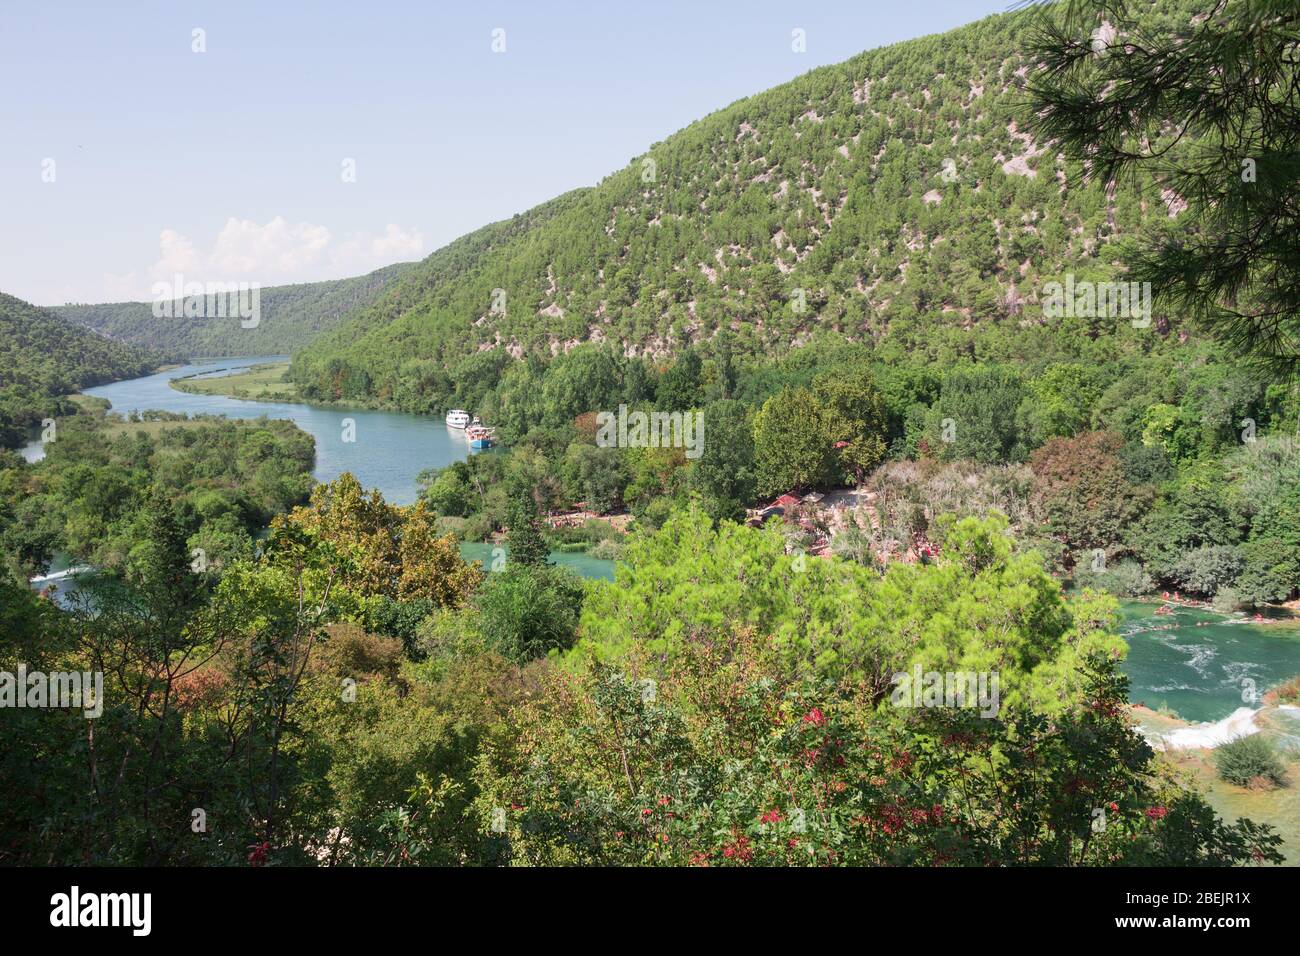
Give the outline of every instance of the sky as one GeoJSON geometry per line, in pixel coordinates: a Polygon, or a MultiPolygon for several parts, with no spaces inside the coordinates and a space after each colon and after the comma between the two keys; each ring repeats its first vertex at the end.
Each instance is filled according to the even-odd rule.
{"type": "Polygon", "coordinates": [[[149,299],[157,281],[248,281],[267,285],[359,275],[389,263],[419,259],[457,237],[577,187],[593,185],[675,131],[730,103],[870,48],[949,29],[1007,9],[1008,0],[857,0],[831,3],[760,0],[450,2],[324,2],[0,0],[0,290],[40,305],[149,299]],[[795,52],[794,30],[803,30],[805,51],[795,52]]]}

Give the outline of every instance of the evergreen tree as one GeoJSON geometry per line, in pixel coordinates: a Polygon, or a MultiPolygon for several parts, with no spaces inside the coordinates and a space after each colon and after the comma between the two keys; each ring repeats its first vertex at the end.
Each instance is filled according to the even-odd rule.
{"type": "Polygon", "coordinates": [[[1031,100],[1024,117],[1044,140],[1055,140],[1066,155],[1084,164],[1085,177],[1112,186],[1125,180],[1146,186],[1147,195],[1187,204],[1173,228],[1156,232],[1134,263],[1133,278],[1151,282],[1154,294],[1178,311],[1200,319],[1234,349],[1280,372],[1300,370],[1300,259],[1295,238],[1300,225],[1295,196],[1300,174],[1300,103],[1295,48],[1300,29],[1300,9],[1293,0],[1214,0],[1203,15],[1169,28],[1148,5],[1118,0],[1072,0],[1047,10],[1029,54],[1043,66],[1030,82],[1031,100]]]}
{"type": "Polygon", "coordinates": [[[539,566],[547,563],[548,548],[540,530],[536,501],[531,490],[523,487],[516,495],[512,502],[509,515],[509,532],[510,560],[524,566],[539,566]]]}

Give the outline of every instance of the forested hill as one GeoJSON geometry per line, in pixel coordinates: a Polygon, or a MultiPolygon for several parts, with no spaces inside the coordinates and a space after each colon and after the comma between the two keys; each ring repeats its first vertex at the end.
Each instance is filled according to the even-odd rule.
{"type": "Polygon", "coordinates": [[[238,318],[186,318],[182,308],[173,309],[173,317],[155,318],[151,302],[132,302],[54,307],[52,311],[74,323],[94,329],[114,339],[161,351],[173,358],[244,355],[285,354],[301,349],[320,333],[331,328],[350,313],[366,306],[393,284],[412,264],[398,263],[355,278],[261,288],[259,293],[261,314],[257,326],[245,329],[238,318]]]}
{"type": "Polygon", "coordinates": [[[26,430],[59,411],[58,397],[82,387],[147,374],[161,362],[159,354],[116,342],[66,322],[47,309],[40,308],[0,292],[0,448],[19,444],[26,430]]]}
{"type": "MultiPolygon", "coordinates": [[[[460,268],[447,269],[445,259],[473,236],[432,255],[372,305],[297,355],[291,376],[321,396],[384,399],[411,409],[435,408],[442,392],[490,361],[489,350],[549,355],[584,342],[610,342],[622,353],[662,357],[729,324],[741,351],[769,352],[799,344],[817,329],[835,330],[849,337],[935,356],[975,350],[980,333],[1000,328],[1015,336],[1042,323],[1038,289],[1068,268],[1080,278],[1104,279],[1116,272],[1114,239],[1139,230],[1176,227],[1177,196],[1131,190],[1108,197],[1101,186],[1075,187],[1078,171],[1022,128],[1028,66],[1021,54],[1035,14],[1030,11],[991,17],[957,30],[870,51],[727,107],[676,133],[597,185],[495,227],[505,239],[460,268]]],[[[1180,1],[1156,3],[1148,23],[1188,23],[1188,4],[1180,1]]]]}

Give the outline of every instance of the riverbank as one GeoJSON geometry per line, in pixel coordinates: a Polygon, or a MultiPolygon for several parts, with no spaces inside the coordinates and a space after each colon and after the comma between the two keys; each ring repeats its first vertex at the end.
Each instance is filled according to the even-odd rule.
{"type": "Polygon", "coordinates": [[[272,362],[260,357],[196,359],[194,365],[201,365],[236,362],[225,367],[189,373],[169,380],[169,386],[177,391],[198,395],[217,396],[243,401],[259,401],[296,404],[315,408],[339,410],[361,410],[399,415],[413,415],[398,409],[390,402],[360,400],[356,399],[338,400],[309,399],[302,394],[297,384],[285,378],[291,363],[286,357],[275,357],[272,362]]]}
{"type": "Polygon", "coordinates": [[[284,380],[290,362],[285,361],[222,369],[216,371],[198,372],[171,379],[169,383],[171,388],[191,394],[220,395],[236,399],[300,403],[309,404],[301,399],[296,384],[284,380]]]}
{"type": "Polygon", "coordinates": [[[1136,705],[1129,707],[1135,723],[1146,738],[1157,744],[1170,737],[1181,738],[1182,743],[1209,742],[1218,730],[1226,730],[1232,722],[1237,728],[1264,735],[1273,743],[1286,771],[1286,785],[1269,789],[1252,789],[1227,783],[1218,776],[1214,764],[1212,747],[1193,746],[1165,747],[1159,757],[1202,794],[1216,813],[1228,820],[1244,817],[1273,826],[1284,840],[1281,849],[1288,865],[1300,865],[1300,709],[1292,705],[1266,705],[1244,718],[1240,714],[1214,725],[1197,725],[1136,705]]]}

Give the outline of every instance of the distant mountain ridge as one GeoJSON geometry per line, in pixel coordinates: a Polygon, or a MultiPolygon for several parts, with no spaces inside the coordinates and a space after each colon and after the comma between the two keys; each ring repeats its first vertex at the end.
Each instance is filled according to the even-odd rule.
{"type": "MultiPolygon", "coordinates": [[[[426,259],[370,304],[297,354],[290,377],[320,397],[376,400],[418,410],[492,354],[548,356],[584,343],[608,343],[622,353],[661,359],[730,327],[735,348],[755,355],[787,349],[824,330],[875,345],[937,355],[976,349],[975,341],[994,329],[1012,336],[1044,323],[1038,290],[1067,270],[1098,281],[1118,274],[1116,241],[1148,230],[1175,228],[1180,197],[1076,185],[1080,172],[1023,128],[1023,81],[1030,67],[1020,53],[1036,13],[1023,11],[988,18],[955,30],[872,50],[731,105],[684,128],[600,183],[465,237],[426,259]]],[[[1194,5],[1184,0],[1157,0],[1147,18],[1152,26],[1187,24],[1194,5]]]]}
{"type": "Polygon", "coordinates": [[[172,317],[156,318],[152,302],[126,302],[52,307],[51,311],[70,322],[90,328],[108,338],[159,351],[172,358],[273,354],[288,354],[304,347],[316,336],[334,327],[348,315],[366,306],[396,282],[415,263],[397,263],[355,278],[265,287],[259,290],[261,315],[256,327],[244,328],[237,317],[209,318],[185,318],[183,308],[174,308],[172,317]]]}
{"type": "Polygon", "coordinates": [[[148,374],[163,361],[160,354],[106,338],[62,319],[50,309],[41,308],[0,292],[0,448],[21,444],[27,429],[38,427],[44,418],[58,416],[64,409],[62,396],[81,388],[115,380],[148,374]]]}

